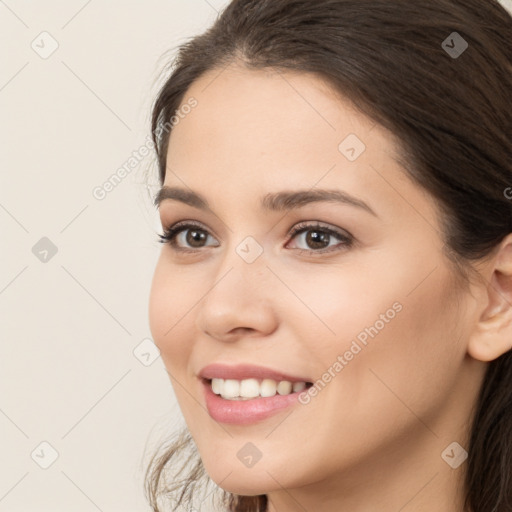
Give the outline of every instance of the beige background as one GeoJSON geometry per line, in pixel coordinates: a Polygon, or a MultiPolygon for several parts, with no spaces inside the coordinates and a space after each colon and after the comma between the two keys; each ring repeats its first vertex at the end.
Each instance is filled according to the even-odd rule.
{"type": "MultiPolygon", "coordinates": [[[[0,512],[108,512],[149,511],[142,492],[144,461],[154,445],[171,430],[184,424],[166,372],[152,345],[147,316],[149,289],[160,246],[156,241],[160,226],[145,185],[144,174],[153,162],[149,155],[101,200],[93,195],[146,141],[149,130],[149,108],[157,89],[155,82],[162,64],[161,54],[209,26],[228,0],[156,0],[129,2],[97,0],[47,1],[0,0],[0,199],[0,429],[1,435],[0,512]]],[[[512,12],[512,0],[503,1],[512,12]]]]}
{"type": "MultiPolygon", "coordinates": [[[[147,511],[142,489],[143,455],[146,445],[182,421],[171,386],[160,357],[147,367],[132,352],[150,334],[147,316],[149,288],[160,245],[156,241],[160,226],[145,187],[144,175],[153,158],[148,157],[100,201],[93,196],[93,190],[109,179],[144,143],[149,131],[149,107],[156,91],[155,82],[164,52],[207,27],[227,1],[211,0],[89,1],[30,1],[0,0],[0,340],[0,512],[118,512],[147,511]],[[42,263],[31,249],[44,236],[57,247],[57,254],[42,263]],[[32,41],[39,52],[52,50],[52,39],[38,35],[45,30],[59,43],[56,51],[45,59],[31,47],[32,41]],[[58,458],[45,470],[38,463],[51,461],[51,449],[39,444],[46,440],[58,453],[58,458]]],[[[147,363],[146,348],[135,352],[147,363]]]]}

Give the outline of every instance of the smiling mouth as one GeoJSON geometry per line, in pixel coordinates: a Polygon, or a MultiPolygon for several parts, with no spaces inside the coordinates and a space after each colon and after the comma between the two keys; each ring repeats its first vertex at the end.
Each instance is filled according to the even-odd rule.
{"type": "Polygon", "coordinates": [[[274,397],[277,395],[285,396],[301,392],[310,388],[314,384],[311,382],[293,382],[284,380],[280,381],[276,381],[272,379],[262,379],[250,378],[241,380],[233,379],[227,379],[214,378],[210,379],[203,379],[204,383],[209,386],[215,395],[219,395],[222,398],[227,400],[240,401],[274,397]]]}

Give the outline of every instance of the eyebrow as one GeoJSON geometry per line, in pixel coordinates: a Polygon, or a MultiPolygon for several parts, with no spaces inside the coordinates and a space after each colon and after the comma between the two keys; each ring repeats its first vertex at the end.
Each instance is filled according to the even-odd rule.
{"type": "MultiPolygon", "coordinates": [[[[261,201],[261,208],[265,210],[278,212],[291,210],[303,207],[311,203],[320,202],[331,202],[354,206],[364,210],[376,217],[379,217],[372,208],[364,201],[340,190],[320,189],[314,189],[310,190],[286,191],[265,194],[261,201]]],[[[176,187],[163,186],[156,195],[154,201],[154,205],[158,208],[164,200],[175,200],[204,211],[214,213],[207,201],[202,195],[187,189],[176,187]]]]}

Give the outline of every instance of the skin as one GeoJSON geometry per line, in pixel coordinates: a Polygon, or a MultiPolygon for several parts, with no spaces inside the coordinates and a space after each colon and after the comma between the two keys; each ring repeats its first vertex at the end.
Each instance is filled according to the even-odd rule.
{"type": "Polygon", "coordinates": [[[169,375],[180,407],[210,477],[225,490],[242,495],[268,494],[271,512],[305,511],[463,512],[461,480],[466,463],[453,470],[440,455],[454,441],[467,449],[467,425],[488,363],[511,348],[512,256],[511,239],[507,237],[491,257],[477,267],[482,280],[462,287],[451,263],[444,254],[436,202],[412,182],[395,160],[397,142],[393,135],[361,114],[314,75],[246,69],[234,63],[219,74],[219,69],[208,73],[193,84],[182,101],[194,96],[199,105],[174,127],[170,139],[165,185],[185,187],[206,196],[214,215],[171,199],[162,201],[159,210],[163,227],[185,220],[200,222],[209,237],[200,245],[187,245],[186,231],[177,236],[181,247],[197,250],[196,254],[180,253],[167,244],[162,247],[151,287],[149,309],[150,329],[169,375]],[[338,373],[307,405],[298,404],[260,422],[243,426],[216,423],[208,414],[197,373],[210,362],[259,364],[316,381],[350,348],[352,341],[398,301],[402,308],[338,373]],[[270,192],[314,188],[340,189],[367,202],[379,217],[353,206],[325,202],[310,204],[290,212],[261,212],[259,198],[270,192]],[[291,228],[302,221],[318,222],[353,236],[355,244],[346,248],[332,235],[322,247],[307,241],[308,232],[289,237],[291,228]],[[337,149],[341,141],[351,132],[364,142],[366,150],[352,163],[337,149]],[[235,249],[249,235],[264,249],[260,257],[248,265],[235,249]],[[236,453],[249,441],[263,454],[251,469],[241,463],[236,453]],[[334,251],[314,255],[327,245],[334,251]]]}

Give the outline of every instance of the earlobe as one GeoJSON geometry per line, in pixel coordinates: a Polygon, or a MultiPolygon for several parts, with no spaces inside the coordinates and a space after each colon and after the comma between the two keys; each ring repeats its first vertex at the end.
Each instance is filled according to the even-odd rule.
{"type": "Polygon", "coordinates": [[[501,242],[499,250],[490,262],[484,275],[486,289],[482,291],[486,297],[483,308],[479,314],[478,322],[470,337],[468,345],[468,353],[475,359],[486,362],[494,360],[501,356],[512,348],[512,233],[501,242]]]}
{"type": "Polygon", "coordinates": [[[501,336],[497,331],[487,331],[483,332],[473,333],[468,344],[468,354],[473,358],[480,361],[487,362],[493,361],[512,349],[512,341],[510,336],[506,337],[501,336]]]}

